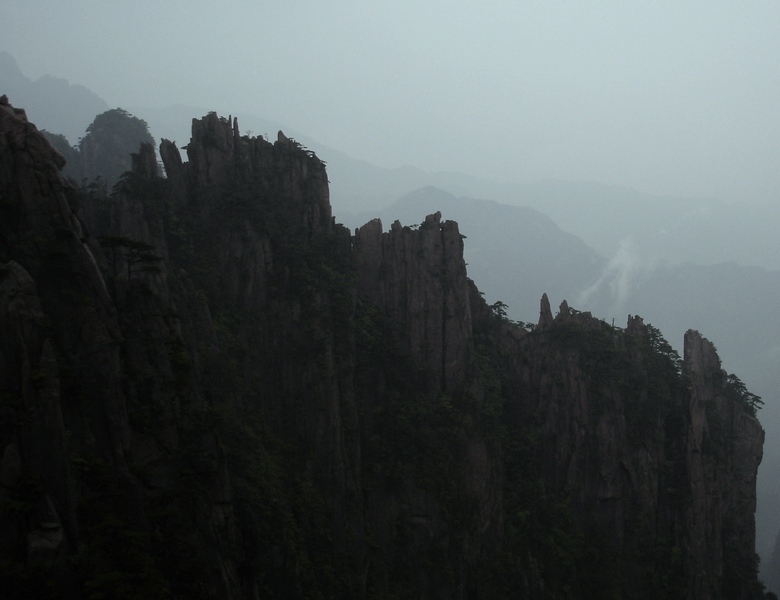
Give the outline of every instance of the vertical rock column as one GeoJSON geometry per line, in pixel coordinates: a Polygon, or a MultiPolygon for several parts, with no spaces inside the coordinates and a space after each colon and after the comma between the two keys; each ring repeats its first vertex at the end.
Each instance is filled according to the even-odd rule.
{"type": "Polygon", "coordinates": [[[689,424],[685,454],[689,486],[689,501],[687,513],[687,555],[689,559],[689,595],[693,598],[720,598],[724,585],[732,585],[735,580],[748,579],[734,574],[753,561],[755,542],[756,477],[763,451],[764,433],[757,419],[727,393],[726,376],[714,346],[697,332],[689,329],[684,339],[684,365],[690,381],[689,424]]]}
{"type": "Polygon", "coordinates": [[[358,293],[384,310],[398,327],[400,347],[409,353],[412,359],[424,368],[430,390],[454,391],[464,378],[472,330],[465,263],[463,259],[463,243],[456,222],[442,222],[440,213],[428,216],[417,232],[395,221],[389,232],[383,234],[380,220],[371,221],[356,231],[355,246],[358,270],[358,293]]]}

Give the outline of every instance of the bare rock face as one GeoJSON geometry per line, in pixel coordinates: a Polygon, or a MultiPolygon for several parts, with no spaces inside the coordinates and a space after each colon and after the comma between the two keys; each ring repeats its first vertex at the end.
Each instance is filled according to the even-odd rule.
{"type": "Polygon", "coordinates": [[[54,337],[58,344],[72,352],[72,367],[81,373],[84,393],[96,397],[105,396],[107,401],[99,403],[99,415],[94,415],[104,424],[111,423],[111,427],[99,426],[95,433],[115,460],[119,460],[127,439],[127,429],[121,425],[124,419],[124,402],[119,386],[119,365],[116,344],[118,331],[106,285],[89,248],[82,240],[83,233],[79,222],[68,203],[68,186],[64,185],[59,172],[59,156],[32,124],[12,112],[2,111],[0,115],[0,163],[5,171],[1,191],[4,200],[0,229],[2,254],[24,266],[36,282],[41,303],[55,325],[54,337]]]}
{"type": "Polygon", "coordinates": [[[757,471],[761,462],[764,433],[757,419],[728,397],[727,377],[713,344],[697,332],[690,329],[685,335],[685,371],[691,384],[690,413],[685,453],[690,499],[687,511],[688,528],[686,543],[691,559],[690,588],[696,597],[718,597],[721,579],[745,568],[744,560],[753,556],[755,541],[755,523],[751,516],[755,514],[756,502],[755,494],[757,471]]]}
{"type": "MultiPolygon", "coordinates": [[[[184,401],[170,392],[174,377],[170,350],[183,343],[165,300],[168,289],[162,280],[155,291],[147,278],[133,275],[126,279],[120,296],[114,271],[97,266],[105,260],[99,243],[86,232],[75,212],[74,189],[60,176],[61,158],[21,113],[6,106],[0,112],[0,365],[0,477],[6,486],[1,493],[15,510],[0,509],[0,546],[5,564],[27,565],[29,573],[7,590],[12,597],[35,595],[59,576],[63,596],[78,596],[78,589],[70,589],[69,565],[78,554],[81,567],[99,574],[99,553],[124,546],[130,538],[143,553],[147,537],[144,503],[178,480],[182,467],[170,459],[183,423],[178,409],[196,410],[199,396],[192,388],[184,401]],[[139,425],[139,415],[147,415],[157,410],[154,434],[139,425]],[[143,471],[148,479],[144,485],[136,476],[143,471]]],[[[154,219],[124,191],[113,205],[114,232],[160,244],[154,219]]],[[[220,510],[200,512],[203,526],[230,519],[229,491],[224,490],[224,457],[214,450],[207,482],[213,487],[211,503],[220,510]]],[[[156,177],[152,153],[141,148],[134,173],[143,180],[156,177]]],[[[233,577],[231,561],[223,561],[224,581],[233,577]]],[[[217,443],[209,433],[200,436],[204,447],[217,443]]],[[[230,596],[219,582],[213,583],[216,595],[230,596]]],[[[141,576],[140,587],[153,585],[141,576]]],[[[223,536],[229,540],[230,528],[225,528],[223,536]]],[[[186,377],[187,366],[178,377],[186,377]]]]}
{"type": "Polygon", "coordinates": [[[33,280],[21,266],[12,261],[0,266],[0,363],[4,366],[0,372],[0,455],[0,502],[6,505],[20,499],[12,491],[34,485],[29,479],[33,473],[49,493],[40,497],[30,490],[25,501],[31,502],[26,529],[7,512],[0,512],[0,552],[7,557],[19,540],[26,540],[28,560],[48,569],[65,563],[69,547],[68,538],[73,541],[78,526],[75,513],[76,497],[72,484],[61,405],[59,370],[44,322],[44,315],[33,280]],[[21,418],[22,426],[14,423],[21,418]]]}
{"type": "Polygon", "coordinates": [[[550,303],[546,293],[542,297],[540,304],[540,315],[537,327],[541,329],[549,326],[553,321],[553,316],[551,310],[550,303]]]}
{"type": "Polygon", "coordinates": [[[672,570],[676,583],[668,584],[688,598],[749,597],[746,575],[754,553],[755,527],[754,523],[756,475],[762,456],[763,430],[749,408],[734,399],[714,346],[695,331],[686,333],[684,359],[680,361],[652,328],[645,326],[640,317],[630,317],[625,330],[614,328],[584,313],[577,313],[563,303],[559,314],[547,323],[521,340],[519,354],[526,358],[515,366],[525,392],[517,401],[541,429],[537,459],[551,488],[571,490],[572,509],[592,536],[603,536],[600,548],[617,565],[628,556],[645,556],[646,565],[623,563],[634,583],[623,584],[631,597],[644,597],[655,560],[646,552],[649,541],[681,556],[679,565],[672,570]]]}
{"type": "MultiPolygon", "coordinates": [[[[275,212],[281,205],[284,222],[279,227],[303,227],[312,237],[335,232],[330,206],[328,182],[324,164],[312,153],[293,140],[285,138],[272,144],[261,138],[251,138],[240,135],[237,119],[226,119],[211,113],[202,119],[193,119],[192,138],[186,148],[189,161],[183,162],[176,146],[165,139],[160,145],[161,155],[168,178],[173,205],[197,213],[199,221],[219,221],[225,210],[235,213],[254,203],[273,205],[275,212]]],[[[224,291],[228,302],[237,302],[242,307],[265,304],[269,273],[273,267],[273,255],[267,231],[260,230],[252,221],[245,219],[240,223],[221,228],[215,227],[208,245],[208,253],[214,252],[215,271],[224,275],[220,286],[224,291]]]]}
{"type": "Polygon", "coordinates": [[[462,239],[456,222],[449,221],[441,222],[441,213],[428,216],[418,230],[414,231],[396,221],[389,232],[383,234],[381,221],[375,219],[356,231],[354,245],[358,271],[358,292],[386,311],[403,337],[402,343],[416,363],[426,365],[432,389],[454,390],[462,382],[468,362],[471,333],[471,317],[462,239]]]}
{"type": "MultiPolygon", "coordinates": [[[[228,182],[249,184],[289,203],[292,209],[301,204],[305,204],[304,221],[311,231],[331,231],[332,221],[328,183],[324,163],[294,140],[282,136],[274,145],[261,138],[251,138],[240,135],[237,119],[219,117],[214,112],[201,119],[193,119],[191,143],[186,147],[189,160],[185,167],[189,199],[210,199],[228,182]]],[[[161,145],[161,152],[166,171],[176,180],[181,177],[182,163],[174,145],[165,141],[161,145]]]]}
{"type": "Polygon", "coordinates": [[[163,139],[160,144],[159,150],[161,159],[165,168],[169,188],[169,197],[172,204],[177,207],[181,207],[186,201],[186,168],[182,161],[181,155],[175,143],[168,140],[163,139]]]}

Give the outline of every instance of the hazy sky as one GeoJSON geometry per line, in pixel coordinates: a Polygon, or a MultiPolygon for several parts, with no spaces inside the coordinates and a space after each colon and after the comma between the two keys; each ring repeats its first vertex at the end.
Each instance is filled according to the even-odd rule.
{"type": "Polygon", "coordinates": [[[510,1],[309,1],[87,0],[0,0],[0,49],[12,53],[28,78],[52,74],[89,87],[113,106],[163,107],[175,103],[207,107],[226,113],[246,112],[285,124],[322,143],[383,166],[413,165],[429,170],[453,170],[508,181],[527,181],[539,178],[585,179],[628,186],[653,193],[780,201],[780,2],[773,0],[745,2],[699,1],[510,1]]]}

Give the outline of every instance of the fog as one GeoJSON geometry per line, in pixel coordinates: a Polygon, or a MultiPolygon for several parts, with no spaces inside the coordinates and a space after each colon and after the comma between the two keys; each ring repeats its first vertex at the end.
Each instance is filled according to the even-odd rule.
{"type": "Polygon", "coordinates": [[[465,2],[254,2],[146,1],[122,2],[28,0],[22,9],[7,2],[0,25],[0,49],[14,54],[22,71],[33,79],[48,73],[85,85],[114,106],[160,108],[176,103],[206,107],[226,114],[249,113],[282,123],[329,146],[383,167],[411,165],[430,171],[447,170],[509,182],[522,182],[545,178],[595,181],[630,187],[644,193],[759,202],[775,201],[780,184],[780,123],[775,112],[780,100],[777,58],[780,54],[780,4],[771,1],[744,3],[724,2],[465,2]]]}

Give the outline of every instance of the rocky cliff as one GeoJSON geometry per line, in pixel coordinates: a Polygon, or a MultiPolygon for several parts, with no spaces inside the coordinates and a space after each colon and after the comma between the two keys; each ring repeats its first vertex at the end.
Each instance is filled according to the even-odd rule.
{"type": "Polygon", "coordinates": [[[325,165],[281,131],[275,143],[241,135],[236,121],[212,114],[194,122],[186,161],[169,141],[159,146],[167,177],[160,177],[152,146],[142,146],[114,194],[71,188],[60,176],[63,160],[19,111],[4,102],[0,108],[0,574],[9,597],[293,598],[301,597],[558,598],[761,598],[754,553],[755,481],[763,439],[752,396],[722,369],[713,346],[696,332],[686,334],[684,358],[678,357],[655,329],[633,316],[622,330],[563,305],[555,318],[545,296],[538,325],[530,331],[506,320],[500,304],[488,307],[467,275],[459,226],[434,213],[417,228],[371,221],[352,234],[332,218],[325,165]]]}

